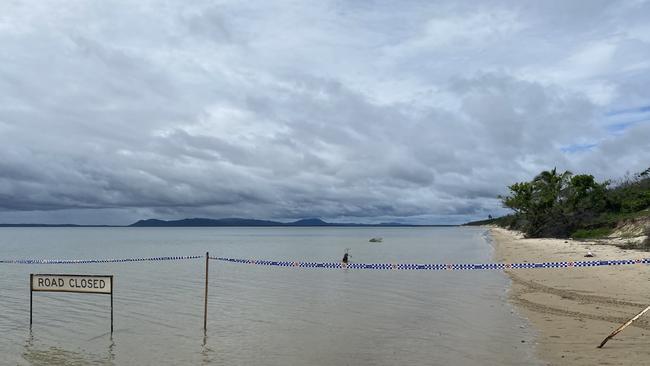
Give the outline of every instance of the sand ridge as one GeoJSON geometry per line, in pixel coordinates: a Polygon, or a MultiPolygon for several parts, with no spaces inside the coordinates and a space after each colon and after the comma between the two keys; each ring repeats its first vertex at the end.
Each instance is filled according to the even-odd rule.
{"type": "MultiPolygon", "coordinates": [[[[644,316],[613,339],[602,349],[595,348],[610,332],[650,304],[650,264],[573,268],[523,269],[506,271],[512,280],[510,299],[538,332],[536,348],[539,357],[549,365],[650,365],[650,317],[644,316]]],[[[622,249],[614,246],[557,239],[525,239],[518,233],[498,228],[490,228],[490,235],[494,239],[496,259],[501,262],[536,262],[592,260],[583,256],[590,250],[596,255],[595,259],[638,259],[650,257],[650,253],[622,249]]]]}

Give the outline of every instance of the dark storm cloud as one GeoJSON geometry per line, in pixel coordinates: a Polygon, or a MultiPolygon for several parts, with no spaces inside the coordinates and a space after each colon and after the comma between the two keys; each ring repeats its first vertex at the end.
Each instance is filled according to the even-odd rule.
{"type": "Polygon", "coordinates": [[[510,1],[462,2],[326,2],[304,3],[264,2],[151,2],[85,3],[6,2],[0,6],[0,217],[0,222],[38,221],[121,224],[144,217],[231,216],[283,219],[317,216],[340,221],[457,222],[503,212],[496,197],[510,184],[555,166],[609,178],[650,166],[650,123],[643,109],[649,103],[650,5],[643,1],[548,1],[531,4],[510,1]]]}

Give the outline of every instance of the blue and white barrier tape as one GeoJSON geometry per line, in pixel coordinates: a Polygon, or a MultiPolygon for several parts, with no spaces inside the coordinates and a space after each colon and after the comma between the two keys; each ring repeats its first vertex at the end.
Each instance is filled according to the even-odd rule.
{"type": "MultiPolygon", "coordinates": [[[[342,269],[340,268],[355,269],[401,270],[455,271],[462,270],[496,270],[519,269],[587,267],[645,264],[650,264],[650,258],[618,260],[571,261],[529,263],[493,263],[471,264],[421,264],[399,263],[350,263],[346,264],[339,262],[276,261],[214,257],[210,256],[209,259],[235,263],[250,264],[267,266],[309,268],[342,269]]],[[[205,257],[200,255],[193,256],[173,256],[134,258],[111,259],[24,259],[0,260],[0,263],[19,264],[77,264],[112,263],[155,261],[167,261],[197,259],[205,257]]]]}
{"type": "Polygon", "coordinates": [[[103,263],[139,262],[146,261],[164,261],[183,260],[203,258],[205,256],[166,256],[162,257],[129,258],[117,259],[24,259],[4,260],[0,260],[0,263],[21,264],[80,264],[103,263]]]}
{"type": "Polygon", "coordinates": [[[415,264],[381,263],[350,263],[346,264],[339,262],[317,262],[283,261],[257,260],[215,257],[210,257],[210,259],[228,262],[267,266],[334,269],[340,268],[355,269],[398,270],[426,270],[430,271],[487,270],[525,269],[548,268],[564,268],[585,267],[608,266],[643,264],[650,264],[650,258],[639,259],[617,260],[575,261],[548,262],[536,263],[495,263],[473,264],[415,264]]]}

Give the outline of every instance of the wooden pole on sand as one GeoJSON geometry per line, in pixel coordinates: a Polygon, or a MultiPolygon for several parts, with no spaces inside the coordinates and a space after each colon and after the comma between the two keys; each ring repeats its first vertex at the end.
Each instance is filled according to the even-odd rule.
{"type": "Polygon", "coordinates": [[[596,348],[601,348],[612,338],[617,334],[619,333],[628,326],[648,311],[650,310],[650,306],[649,306],[645,308],[645,309],[629,320],[624,324],[618,328],[603,340],[599,346],[596,348]]]}

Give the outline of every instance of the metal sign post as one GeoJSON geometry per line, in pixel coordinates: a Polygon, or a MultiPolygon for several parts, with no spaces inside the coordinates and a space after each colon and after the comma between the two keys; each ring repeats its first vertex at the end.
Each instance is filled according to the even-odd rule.
{"type": "Polygon", "coordinates": [[[30,274],[30,329],[31,331],[32,323],[32,311],[33,305],[32,307],[33,297],[33,278],[34,274],[30,274]]]}
{"type": "Polygon", "coordinates": [[[114,280],[113,275],[110,275],[111,288],[110,295],[110,306],[111,324],[111,335],[113,332],[113,290],[114,280]]]}
{"type": "Polygon", "coordinates": [[[113,275],[87,275],[65,274],[30,274],[30,328],[31,330],[33,315],[33,292],[64,292],[85,293],[106,294],[110,294],[111,312],[111,334],[113,331],[113,293],[114,279],[113,275]]]}

